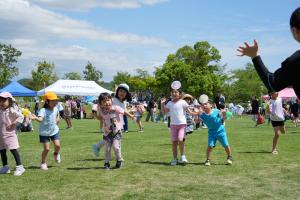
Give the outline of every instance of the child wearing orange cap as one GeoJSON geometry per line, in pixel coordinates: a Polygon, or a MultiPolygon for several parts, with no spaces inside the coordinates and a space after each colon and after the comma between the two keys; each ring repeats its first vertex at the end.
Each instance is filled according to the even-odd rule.
{"type": "Polygon", "coordinates": [[[32,120],[36,120],[40,123],[39,126],[39,135],[40,141],[43,145],[43,151],[41,157],[41,164],[40,166],[41,170],[48,170],[48,167],[46,161],[47,156],[50,149],[50,140],[53,142],[54,146],[54,160],[58,163],[62,162],[61,161],[60,154],[59,155],[60,147],[60,142],[59,129],[57,125],[60,119],[59,112],[56,106],[58,102],[58,98],[56,94],[53,92],[46,92],[44,96],[44,102],[45,100],[44,106],[39,112],[38,116],[32,115],[32,120]]]}
{"type": "Polygon", "coordinates": [[[0,174],[6,174],[11,172],[8,165],[6,151],[9,150],[13,155],[16,162],[16,169],[14,173],[15,176],[21,176],[25,171],[25,169],[21,163],[20,156],[18,152],[19,144],[18,139],[16,133],[16,129],[17,123],[22,123],[24,117],[20,111],[13,106],[14,97],[8,92],[2,92],[0,95],[0,148],[1,158],[3,166],[0,170],[0,174]]]}

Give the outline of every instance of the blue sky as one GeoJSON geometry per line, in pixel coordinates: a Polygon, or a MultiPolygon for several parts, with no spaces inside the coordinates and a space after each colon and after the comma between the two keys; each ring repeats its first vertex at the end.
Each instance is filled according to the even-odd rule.
{"type": "Polygon", "coordinates": [[[299,1],[293,0],[257,0],[247,1],[229,0],[225,1],[207,0],[83,0],[0,0],[0,25],[1,29],[0,42],[12,45],[23,52],[17,65],[20,70],[20,75],[16,79],[31,77],[31,70],[35,68],[37,62],[44,60],[54,63],[57,75],[61,77],[67,72],[82,72],[87,62],[89,61],[103,73],[103,81],[111,81],[114,75],[119,71],[127,71],[133,75],[137,68],[143,68],[150,73],[163,64],[168,54],[173,53],[179,48],[185,45],[192,45],[198,41],[207,41],[218,49],[222,57],[221,64],[226,64],[228,70],[244,67],[246,63],[250,61],[247,57],[236,57],[236,48],[245,41],[251,41],[255,38],[259,41],[262,58],[271,71],[279,67],[282,60],[299,48],[299,44],[294,41],[289,30],[289,20],[291,12],[300,6],[299,1]]]}

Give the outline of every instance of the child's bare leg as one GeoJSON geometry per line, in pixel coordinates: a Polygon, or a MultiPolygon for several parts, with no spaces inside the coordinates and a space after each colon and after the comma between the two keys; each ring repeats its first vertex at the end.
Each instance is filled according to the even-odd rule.
{"type": "Polygon", "coordinates": [[[179,147],[181,155],[184,155],[185,153],[184,154],[185,150],[185,146],[184,141],[179,141],[179,147]]]}
{"type": "Polygon", "coordinates": [[[206,152],[207,158],[207,160],[210,160],[211,158],[211,153],[213,148],[209,146],[207,148],[207,154],[206,152]]]}
{"type": "Polygon", "coordinates": [[[44,147],[41,157],[41,161],[42,163],[46,163],[46,159],[49,151],[50,149],[50,144],[48,141],[47,143],[43,143],[43,149],[44,147]]]}
{"type": "Polygon", "coordinates": [[[228,146],[224,148],[226,149],[225,150],[228,156],[231,156],[231,150],[229,146],[228,146]]]}
{"type": "Polygon", "coordinates": [[[176,160],[177,156],[177,151],[178,141],[174,141],[172,142],[172,146],[173,158],[175,158],[176,160]]]}
{"type": "Polygon", "coordinates": [[[279,132],[278,134],[279,130],[279,127],[274,127],[274,133],[273,142],[272,153],[275,149],[276,150],[277,145],[279,137],[279,132]]]}

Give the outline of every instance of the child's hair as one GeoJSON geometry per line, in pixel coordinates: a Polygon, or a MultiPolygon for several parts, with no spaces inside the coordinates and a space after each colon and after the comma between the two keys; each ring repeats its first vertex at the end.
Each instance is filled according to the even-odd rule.
{"type": "Polygon", "coordinates": [[[9,98],[4,98],[0,97],[0,98],[4,99],[8,99],[9,103],[9,107],[8,105],[9,108],[14,106],[14,102],[13,99],[9,98]]]}
{"type": "Polygon", "coordinates": [[[102,101],[109,99],[113,100],[112,99],[112,97],[109,93],[105,92],[103,93],[101,93],[98,98],[98,102],[101,106],[102,101]]]}
{"type": "Polygon", "coordinates": [[[126,84],[120,84],[117,88],[115,93],[115,97],[121,101],[123,102],[123,101],[127,100],[129,102],[133,101],[132,100],[132,96],[130,92],[129,91],[129,86],[126,84]],[[118,93],[120,89],[124,89],[122,90],[126,91],[126,95],[125,99],[120,99],[119,97],[119,93],[118,93]]]}
{"type": "Polygon", "coordinates": [[[171,91],[176,90],[181,94],[182,94],[183,90],[181,88],[177,89],[172,89],[171,87],[171,91]]]}
{"type": "Polygon", "coordinates": [[[291,28],[294,27],[298,29],[300,29],[300,7],[298,7],[292,14],[290,20],[290,26],[291,28]]]}

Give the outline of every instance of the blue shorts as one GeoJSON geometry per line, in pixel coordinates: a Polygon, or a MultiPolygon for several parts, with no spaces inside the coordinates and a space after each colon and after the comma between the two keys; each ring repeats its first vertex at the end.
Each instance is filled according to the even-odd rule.
{"type": "Polygon", "coordinates": [[[41,143],[49,143],[50,141],[51,139],[51,141],[58,140],[60,139],[59,132],[57,134],[50,136],[40,136],[42,135],[39,136],[40,142],[41,143]]]}
{"type": "Polygon", "coordinates": [[[215,147],[216,145],[216,141],[218,140],[224,148],[229,146],[229,144],[227,138],[226,132],[222,132],[224,133],[214,134],[209,134],[208,137],[208,146],[211,147],[215,147]]]}

